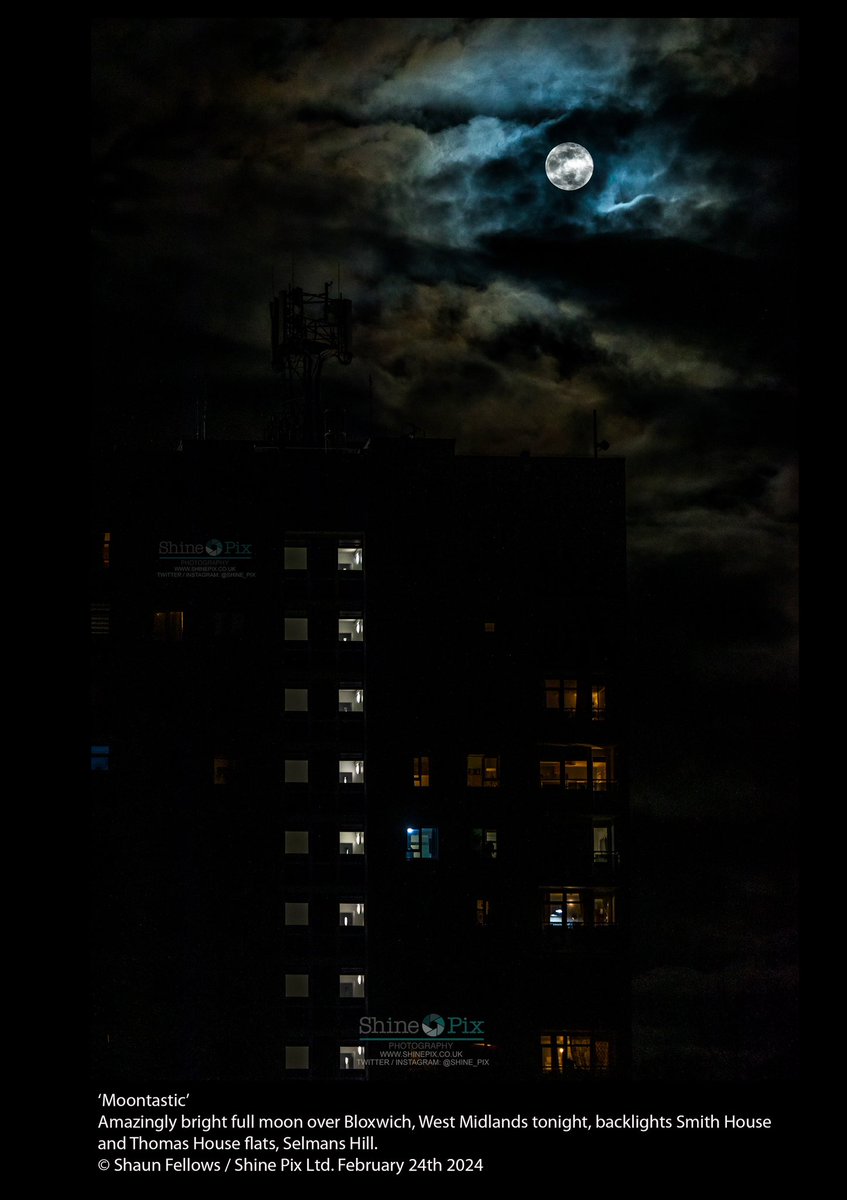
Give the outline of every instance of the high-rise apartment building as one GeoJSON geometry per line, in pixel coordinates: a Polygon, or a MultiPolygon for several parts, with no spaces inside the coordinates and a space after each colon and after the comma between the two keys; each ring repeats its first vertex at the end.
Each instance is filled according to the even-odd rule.
{"type": "Polygon", "coordinates": [[[616,459],[455,456],[451,442],[401,438],[330,450],[198,441],[173,454],[120,456],[103,464],[96,486],[92,632],[95,686],[91,757],[95,864],[94,1060],[97,1073],[129,1079],[366,1079],[423,1074],[425,1054],[385,1060],[389,1031],[428,1022],[421,1041],[481,1058],[489,1065],[443,1077],[573,1080],[627,1074],[629,1061],[625,623],[624,463],[616,459]]]}

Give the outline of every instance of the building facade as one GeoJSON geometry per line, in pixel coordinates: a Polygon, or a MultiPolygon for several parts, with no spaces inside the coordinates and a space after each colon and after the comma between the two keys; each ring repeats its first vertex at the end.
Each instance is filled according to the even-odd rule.
{"type": "Polygon", "coordinates": [[[374,438],[359,450],[286,449],[245,444],[187,443],[181,452],[105,462],[95,489],[93,640],[94,1062],[97,1074],[126,1078],[350,1080],[432,1075],[431,1045],[485,1065],[443,1077],[572,1080],[625,1075],[629,1068],[624,472],[621,460],[460,457],[449,441],[374,438]]]}

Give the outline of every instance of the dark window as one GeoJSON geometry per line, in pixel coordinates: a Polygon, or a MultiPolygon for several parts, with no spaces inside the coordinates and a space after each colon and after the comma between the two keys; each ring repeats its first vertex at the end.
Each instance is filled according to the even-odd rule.
{"type": "Polygon", "coordinates": [[[110,768],[110,745],[91,745],[91,771],[107,772],[110,768]]]}
{"type": "Polygon", "coordinates": [[[158,611],[153,614],[153,635],[157,640],[168,641],[181,641],[184,633],[184,611],[158,611]]]}
{"type": "Polygon", "coordinates": [[[104,636],[110,634],[110,603],[104,603],[96,602],[91,604],[90,609],[90,618],[91,634],[97,636],[104,636]]]}
{"type": "Polygon", "coordinates": [[[484,858],[492,859],[496,859],[497,855],[497,833],[496,829],[491,829],[475,828],[473,832],[474,846],[477,853],[484,858]]]}

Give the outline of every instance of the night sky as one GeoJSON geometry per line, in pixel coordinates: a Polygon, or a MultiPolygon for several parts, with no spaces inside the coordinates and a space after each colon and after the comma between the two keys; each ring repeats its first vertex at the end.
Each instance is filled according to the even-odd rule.
{"type": "Polygon", "coordinates": [[[784,18],[100,18],[94,22],[94,447],[168,448],[193,435],[198,405],[205,406],[209,438],[262,438],[279,391],[270,363],[267,305],[273,286],[339,284],[354,303],[354,363],[324,370],[324,398],[346,404],[354,427],[456,438],[459,453],[590,454],[593,409],[603,438],[628,462],[635,857],[636,1056],[641,1079],[787,1079],[795,1076],[794,816],[795,456],[796,25],[784,18]],[[559,191],[544,176],[546,153],[565,140],[589,149],[595,175],[579,192],[559,191]]]}

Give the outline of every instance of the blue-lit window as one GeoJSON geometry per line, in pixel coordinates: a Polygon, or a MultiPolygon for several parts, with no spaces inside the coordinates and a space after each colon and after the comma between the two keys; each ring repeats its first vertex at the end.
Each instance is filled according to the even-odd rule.
{"type": "Polygon", "coordinates": [[[104,772],[109,770],[110,764],[110,746],[106,745],[92,745],[91,750],[91,770],[104,772]]]}
{"type": "Polygon", "coordinates": [[[406,856],[407,860],[420,859],[438,859],[438,829],[430,827],[414,828],[408,827],[406,831],[406,856]]]}

